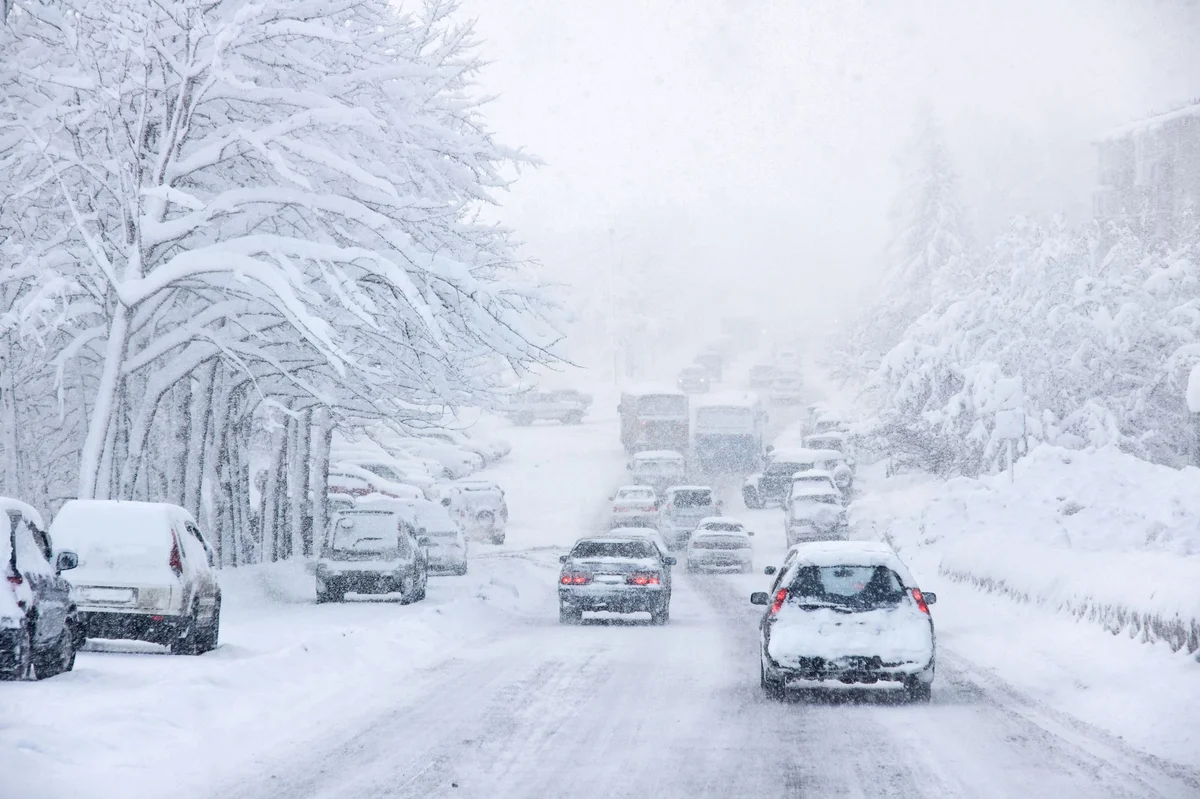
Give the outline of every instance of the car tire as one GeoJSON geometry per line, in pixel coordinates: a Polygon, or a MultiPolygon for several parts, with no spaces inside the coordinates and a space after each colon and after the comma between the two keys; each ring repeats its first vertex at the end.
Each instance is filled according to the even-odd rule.
{"type": "Polygon", "coordinates": [[[423,575],[420,582],[420,586],[416,593],[414,601],[423,601],[427,598],[428,576],[428,570],[423,575]]]}
{"type": "Polygon", "coordinates": [[[325,590],[323,591],[318,588],[316,594],[316,600],[318,604],[323,604],[333,602],[343,602],[345,598],[345,591],[338,588],[327,585],[325,590]]]}
{"type": "Polygon", "coordinates": [[[503,545],[505,542],[505,537],[504,533],[499,535],[494,535],[490,538],[490,542],[494,545],[503,545]]]}
{"type": "Polygon", "coordinates": [[[775,701],[780,701],[784,699],[786,694],[785,686],[783,680],[776,680],[768,678],[764,664],[760,662],[760,686],[766,698],[775,701]]]}
{"type": "Polygon", "coordinates": [[[571,606],[564,603],[560,603],[560,607],[559,620],[560,624],[573,625],[580,624],[582,620],[582,610],[576,607],[571,606]]]}
{"type": "Polygon", "coordinates": [[[665,607],[659,610],[651,612],[651,624],[657,626],[664,626],[668,624],[670,620],[670,614],[669,607],[665,607]]]}
{"type": "Polygon", "coordinates": [[[0,681],[10,681],[27,680],[33,677],[34,660],[33,653],[33,641],[32,630],[26,624],[22,629],[21,643],[12,668],[0,670],[0,681]]]}
{"type": "Polygon", "coordinates": [[[194,656],[201,654],[199,638],[200,634],[198,614],[198,608],[194,606],[186,618],[185,627],[182,634],[176,636],[169,646],[171,653],[175,655],[194,656]]]}
{"type": "Polygon", "coordinates": [[[203,653],[215,650],[218,645],[220,630],[221,601],[218,599],[214,606],[213,612],[209,621],[202,629],[200,644],[200,652],[203,653]]]}
{"type": "Polygon", "coordinates": [[[32,658],[33,662],[34,678],[40,680],[58,675],[73,669],[76,654],[73,633],[65,624],[53,648],[41,655],[35,652],[32,658]]]}
{"type": "Polygon", "coordinates": [[[931,702],[932,694],[932,683],[923,681],[916,678],[911,678],[906,681],[904,685],[907,701],[912,704],[927,704],[931,702]]]}
{"type": "Polygon", "coordinates": [[[759,494],[756,489],[743,489],[743,497],[745,506],[749,509],[761,509],[766,506],[760,501],[759,494]]]}

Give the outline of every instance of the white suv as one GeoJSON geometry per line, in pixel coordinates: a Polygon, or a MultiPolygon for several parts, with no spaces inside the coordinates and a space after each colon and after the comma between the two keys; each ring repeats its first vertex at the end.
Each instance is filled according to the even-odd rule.
{"type": "Polygon", "coordinates": [[[80,623],[86,638],[136,639],[168,646],[174,654],[197,655],[216,648],[219,635],[221,599],[213,552],[189,512],[172,504],[106,500],[71,500],[62,508],[51,525],[51,535],[57,546],[77,552],[79,565],[68,577],[76,592],[80,623]]]}

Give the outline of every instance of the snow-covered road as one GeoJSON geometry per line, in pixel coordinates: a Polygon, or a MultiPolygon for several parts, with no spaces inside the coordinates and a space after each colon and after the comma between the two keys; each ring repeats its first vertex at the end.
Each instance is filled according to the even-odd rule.
{"type": "MultiPolygon", "coordinates": [[[[762,575],[697,576],[678,571],[669,626],[603,619],[565,628],[556,621],[557,556],[574,538],[602,524],[606,495],[625,475],[613,418],[603,413],[582,427],[540,426],[505,431],[514,446],[510,458],[489,472],[508,488],[512,521],[506,546],[475,551],[469,576],[434,580],[428,602],[413,606],[377,602],[317,607],[283,575],[278,593],[229,581],[228,591],[245,602],[232,606],[221,649],[194,660],[96,651],[81,655],[76,673],[40,683],[5,686],[0,726],[0,772],[16,795],[78,797],[187,796],[256,799],[307,797],[606,797],[645,794],[670,797],[925,796],[1200,796],[1198,764],[1163,747],[1159,759],[1004,680],[968,646],[971,615],[956,610],[955,593],[971,589],[936,586],[941,651],[932,705],[894,704],[888,692],[861,690],[794,696],[784,703],[768,701],[758,692],[756,609],[748,604],[748,593],[764,586],[762,575]]],[[[753,523],[758,566],[779,561],[784,549],[778,510],[745,511],[729,480],[725,495],[731,509],[753,523]]],[[[1020,657],[1019,625],[995,626],[1020,657]]]]}

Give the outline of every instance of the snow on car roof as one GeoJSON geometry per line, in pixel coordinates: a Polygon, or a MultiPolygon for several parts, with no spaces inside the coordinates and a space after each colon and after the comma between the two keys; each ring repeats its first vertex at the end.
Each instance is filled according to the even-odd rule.
{"type": "Polygon", "coordinates": [[[667,489],[670,492],[689,490],[690,491],[700,491],[704,490],[712,492],[713,490],[711,486],[694,485],[675,485],[677,486],[672,486],[667,489]]]}
{"type": "Polygon", "coordinates": [[[617,489],[616,493],[629,492],[649,493],[654,495],[655,491],[653,487],[644,485],[625,485],[627,486],[622,486],[617,489]]]}
{"type": "MultiPolygon", "coordinates": [[[[44,530],[45,528],[41,515],[36,509],[24,502],[16,499],[5,497],[0,497],[0,511],[6,512],[10,509],[21,513],[26,518],[31,521],[40,529],[44,530]]],[[[4,537],[7,542],[7,534],[4,537]]]]}
{"type": "Polygon", "coordinates": [[[916,584],[904,563],[890,546],[880,541],[835,541],[802,543],[793,546],[790,551],[796,553],[796,560],[792,568],[799,566],[839,566],[843,565],[884,566],[892,569],[899,575],[906,586],[915,586],[916,584]]]}
{"type": "Polygon", "coordinates": [[[642,460],[684,460],[684,456],[676,451],[664,450],[650,450],[636,453],[632,456],[635,461],[642,460]]]}
{"type": "Polygon", "coordinates": [[[712,523],[735,524],[745,526],[741,520],[732,517],[716,516],[703,518],[698,524],[698,528],[707,524],[712,523]]]}
{"type": "Polygon", "coordinates": [[[819,469],[806,469],[795,472],[791,479],[794,481],[818,481],[822,479],[832,480],[833,476],[830,471],[819,469]]]}

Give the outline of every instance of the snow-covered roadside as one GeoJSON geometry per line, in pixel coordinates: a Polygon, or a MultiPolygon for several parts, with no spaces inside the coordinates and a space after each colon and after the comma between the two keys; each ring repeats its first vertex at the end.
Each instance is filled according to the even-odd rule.
{"type": "Polygon", "coordinates": [[[1015,485],[1007,475],[947,481],[913,475],[885,479],[879,466],[860,473],[861,494],[851,511],[856,536],[888,539],[910,565],[922,586],[940,596],[934,611],[945,660],[962,670],[998,678],[1038,703],[1107,730],[1137,748],[1193,767],[1200,766],[1200,739],[1193,720],[1200,717],[1200,697],[1194,689],[1200,668],[1186,646],[1177,652],[1144,624],[1133,626],[1134,614],[1190,613],[1190,619],[1200,618],[1195,586],[1200,583],[1200,556],[1195,555],[1200,507],[1200,472],[1192,469],[1181,472],[1147,464],[1116,452],[1069,452],[1045,446],[1017,465],[1015,485]],[[1079,613],[1081,607],[1102,609],[1099,614],[1079,613]]]}
{"type": "MultiPolygon", "coordinates": [[[[507,488],[511,519],[505,546],[474,545],[468,576],[432,578],[427,601],[407,606],[395,602],[361,601],[332,605],[314,605],[313,579],[300,562],[222,571],[224,606],[221,647],[199,658],[172,657],[149,645],[107,643],[81,654],[74,672],[44,682],[5,684],[0,701],[0,795],[78,797],[201,796],[231,775],[249,773],[281,752],[291,752],[318,738],[357,731],[410,696],[425,673],[452,659],[468,658],[485,643],[555,619],[557,553],[590,529],[606,488],[620,479],[624,461],[611,420],[574,427],[547,425],[503,430],[514,446],[510,457],[482,474],[507,488]]],[[[615,402],[598,396],[599,413],[615,402]]]]}

